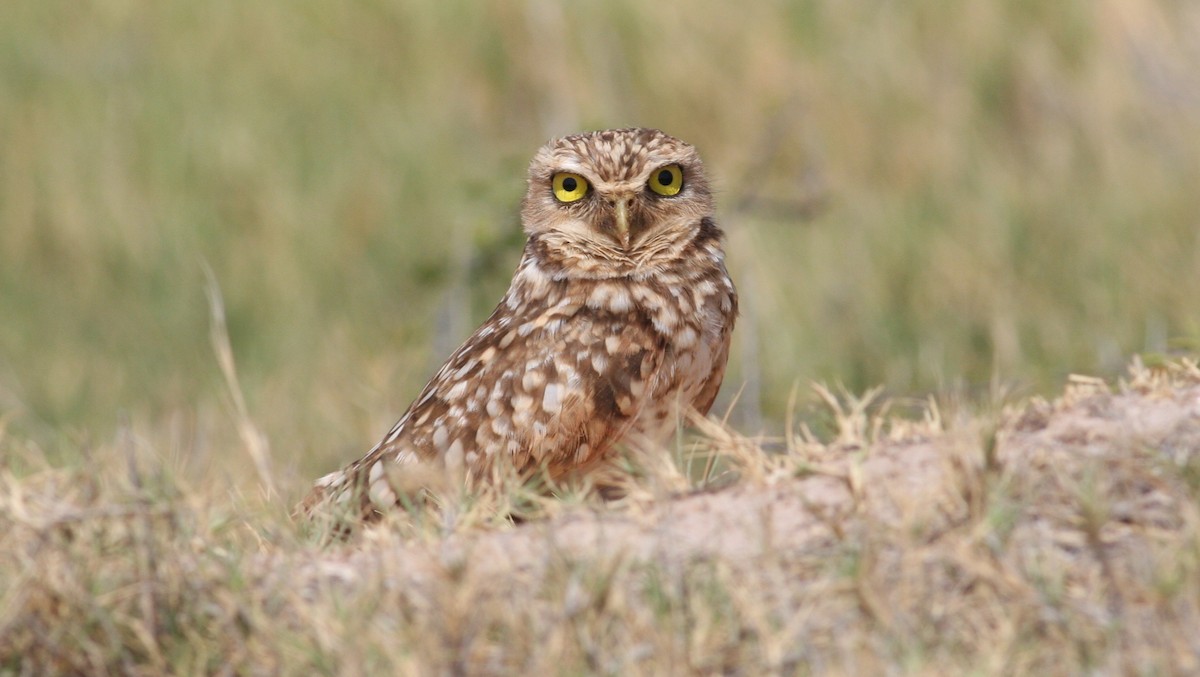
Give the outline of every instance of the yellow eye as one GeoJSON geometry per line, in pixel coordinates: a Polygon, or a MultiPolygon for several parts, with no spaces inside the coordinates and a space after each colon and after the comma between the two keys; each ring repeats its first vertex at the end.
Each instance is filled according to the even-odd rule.
{"type": "Polygon", "coordinates": [[[560,202],[569,203],[582,199],[589,192],[589,184],[583,177],[577,174],[566,172],[554,174],[552,181],[553,194],[560,202]]]}
{"type": "Polygon", "coordinates": [[[651,190],[660,195],[667,196],[673,196],[679,193],[683,186],[683,179],[682,172],[679,166],[673,164],[661,168],[655,171],[651,176],[649,180],[649,186],[651,190]]]}

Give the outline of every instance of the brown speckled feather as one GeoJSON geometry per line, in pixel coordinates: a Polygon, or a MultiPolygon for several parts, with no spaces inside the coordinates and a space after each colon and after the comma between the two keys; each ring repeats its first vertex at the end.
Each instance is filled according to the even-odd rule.
{"type": "Polygon", "coordinates": [[[660,443],[674,428],[682,406],[707,414],[721,384],[737,307],[736,291],[724,267],[721,234],[712,217],[712,199],[698,156],[692,147],[653,129],[595,131],[550,142],[532,160],[522,218],[529,239],[509,290],[489,318],[450,357],[388,434],[363,458],[319,480],[302,507],[308,512],[326,502],[355,501],[367,518],[397,502],[399,489],[392,479],[407,466],[426,462],[469,484],[490,480],[501,462],[521,473],[543,468],[553,477],[583,471],[604,460],[617,442],[660,443]],[[555,197],[551,185],[555,174],[568,171],[588,182],[587,196],[569,204],[555,197]],[[648,189],[654,174],[669,166],[680,167],[683,179],[678,195],[662,196],[648,189]]]}

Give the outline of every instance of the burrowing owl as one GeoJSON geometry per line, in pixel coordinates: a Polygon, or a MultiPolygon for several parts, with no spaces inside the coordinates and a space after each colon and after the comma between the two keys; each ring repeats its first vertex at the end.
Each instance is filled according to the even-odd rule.
{"type": "Polygon", "coordinates": [[[695,148],[656,129],[625,129],[576,134],[548,142],[531,161],[521,215],[527,243],[510,287],[492,314],[445,363],[387,435],[361,459],[317,481],[304,505],[308,510],[327,501],[352,502],[367,518],[398,502],[394,479],[406,464],[428,461],[470,484],[489,481],[503,463],[522,473],[543,469],[552,477],[586,470],[605,460],[617,443],[661,443],[674,430],[679,413],[688,407],[707,414],[721,385],[737,310],[736,291],[723,263],[722,232],[714,221],[713,199],[695,148]]]}

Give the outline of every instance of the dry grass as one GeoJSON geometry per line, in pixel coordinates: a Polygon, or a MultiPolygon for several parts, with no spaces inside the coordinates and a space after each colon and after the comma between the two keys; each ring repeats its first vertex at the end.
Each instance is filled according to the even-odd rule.
{"type": "Polygon", "coordinates": [[[0,578],[9,582],[0,601],[0,671],[16,674],[88,673],[355,674],[1193,674],[1200,662],[1200,368],[1181,360],[1151,370],[1137,363],[1117,386],[1075,376],[1060,399],[1010,406],[988,415],[940,414],[904,419],[879,414],[887,407],[821,393],[837,432],[822,443],[801,425],[782,441],[748,440],[712,421],[682,455],[685,465],[641,464],[637,489],[620,503],[604,506],[581,493],[549,500],[530,494],[474,497],[325,547],[314,528],[291,524],[276,501],[213,499],[147,464],[135,444],[97,448],[88,467],[42,468],[19,440],[3,439],[9,462],[0,493],[0,578]],[[715,471],[685,479],[686,461],[719,455],[715,471]],[[500,517],[519,504],[527,521],[517,526],[500,517]]]}

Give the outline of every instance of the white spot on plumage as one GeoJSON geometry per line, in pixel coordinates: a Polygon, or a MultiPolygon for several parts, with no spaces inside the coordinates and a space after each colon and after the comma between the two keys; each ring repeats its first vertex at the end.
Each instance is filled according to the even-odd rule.
{"type": "Polygon", "coordinates": [[[528,412],[532,407],[533,403],[533,399],[526,395],[518,395],[512,399],[514,411],[520,413],[528,412]]]}
{"type": "Polygon", "coordinates": [[[478,361],[473,359],[467,362],[459,369],[455,373],[453,377],[456,380],[461,380],[473,369],[478,365],[478,361]]]}
{"type": "Polygon", "coordinates": [[[554,414],[558,413],[561,407],[561,395],[562,387],[556,384],[547,384],[544,390],[542,402],[542,409],[547,413],[554,414]]]}
{"type": "Polygon", "coordinates": [[[605,340],[605,345],[606,349],[610,355],[616,354],[620,350],[621,340],[618,335],[608,335],[605,340]]]}
{"type": "Polygon", "coordinates": [[[342,471],[337,471],[325,475],[318,479],[314,484],[315,486],[323,488],[334,488],[342,485],[345,480],[345,473],[342,471]]]}
{"type": "Polygon", "coordinates": [[[632,303],[628,292],[624,289],[617,287],[611,292],[608,304],[608,310],[619,313],[628,312],[632,307],[632,303]]]}
{"type": "Polygon", "coordinates": [[[522,378],[522,386],[527,391],[532,391],[545,383],[545,378],[541,371],[537,370],[530,370],[525,372],[522,378]]]}
{"type": "Polygon", "coordinates": [[[486,410],[489,416],[496,417],[500,416],[503,411],[502,405],[498,399],[489,399],[486,406],[486,410]]]}
{"type": "Polygon", "coordinates": [[[379,509],[385,509],[395,505],[397,501],[397,496],[388,483],[385,480],[381,479],[369,484],[368,491],[368,496],[371,502],[379,509]]]}
{"type": "Polygon", "coordinates": [[[456,439],[449,447],[446,451],[444,457],[447,467],[455,469],[460,468],[464,461],[464,446],[461,439],[456,439]]]}
{"type": "Polygon", "coordinates": [[[594,288],[588,298],[587,305],[592,308],[599,309],[606,309],[608,305],[608,301],[611,293],[611,287],[607,284],[601,283],[594,288]]]}
{"type": "Polygon", "coordinates": [[[445,399],[448,401],[455,401],[460,399],[464,395],[469,384],[467,381],[458,381],[446,394],[445,399]]]}
{"type": "Polygon", "coordinates": [[[663,310],[655,314],[652,320],[654,326],[657,331],[662,334],[668,336],[673,334],[678,323],[678,318],[676,314],[664,307],[663,310]]]}
{"type": "Polygon", "coordinates": [[[554,308],[555,313],[561,316],[571,316],[578,312],[582,304],[572,299],[568,298],[560,302],[559,305],[554,308]]]}

